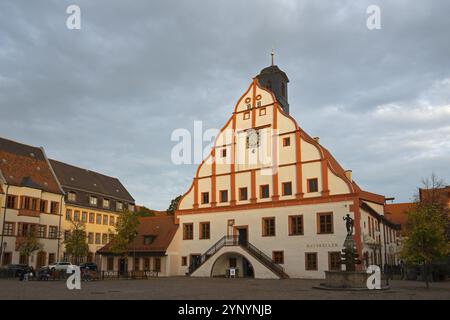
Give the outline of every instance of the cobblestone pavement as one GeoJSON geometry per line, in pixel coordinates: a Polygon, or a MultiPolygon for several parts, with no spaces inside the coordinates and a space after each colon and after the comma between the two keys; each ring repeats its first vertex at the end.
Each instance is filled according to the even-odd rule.
{"type": "Polygon", "coordinates": [[[391,281],[391,289],[384,291],[370,291],[358,292],[317,290],[312,287],[319,284],[321,280],[302,280],[298,279],[276,280],[232,279],[222,279],[175,277],[169,278],[157,278],[146,280],[110,280],[90,282],[82,282],[80,290],[68,290],[64,281],[53,281],[43,282],[35,281],[21,282],[17,280],[0,280],[0,299],[85,299],[89,300],[98,299],[190,299],[227,299],[234,300],[257,299],[293,299],[297,300],[318,299],[368,299],[372,300],[387,299],[441,299],[450,300],[450,281],[437,283],[431,283],[431,288],[427,290],[423,282],[409,281],[391,281]]]}

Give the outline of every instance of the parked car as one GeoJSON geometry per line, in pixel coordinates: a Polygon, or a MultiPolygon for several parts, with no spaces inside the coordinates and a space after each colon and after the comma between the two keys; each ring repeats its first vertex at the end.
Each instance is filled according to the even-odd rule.
{"type": "Polygon", "coordinates": [[[88,263],[84,263],[80,265],[80,269],[88,269],[92,271],[98,271],[98,267],[96,263],[90,262],[86,262],[88,263]]]}
{"type": "Polygon", "coordinates": [[[52,271],[64,271],[66,272],[69,267],[72,266],[73,266],[70,262],[62,261],[58,262],[57,262],[54,264],[49,265],[48,268],[49,269],[52,271]]]}
{"type": "Polygon", "coordinates": [[[28,265],[24,264],[10,264],[2,268],[7,274],[14,277],[18,277],[22,274],[30,271],[30,267],[28,265]]]}

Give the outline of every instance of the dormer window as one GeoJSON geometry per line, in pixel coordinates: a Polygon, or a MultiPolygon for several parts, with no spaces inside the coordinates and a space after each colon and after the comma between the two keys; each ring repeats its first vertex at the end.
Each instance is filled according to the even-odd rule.
{"type": "Polygon", "coordinates": [[[68,192],[68,201],[73,202],[77,201],[76,200],[76,193],[74,192],[68,192]]]}
{"type": "Polygon", "coordinates": [[[97,206],[98,201],[97,197],[91,196],[90,195],[89,202],[91,206],[97,206]]]}
{"type": "Polygon", "coordinates": [[[109,199],[103,199],[103,208],[108,208],[106,209],[110,208],[110,203],[109,199]]]}
{"type": "Polygon", "coordinates": [[[123,209],[123,203],[121,202],[116,202],[116,210],[118,211],[122,211],[123,209]]]}
{"type": "Polygon", "coordinates": [[[131,212],[134,212],[134,205],[133,204],[129,204],[128,206],[128,210],[131,212]]]}
{"type": "Polygon", "coordinates": [[[145,235],[144,238],[144,245],[149,245],[153,243],[156,237],[153,235],[145,235]]]}

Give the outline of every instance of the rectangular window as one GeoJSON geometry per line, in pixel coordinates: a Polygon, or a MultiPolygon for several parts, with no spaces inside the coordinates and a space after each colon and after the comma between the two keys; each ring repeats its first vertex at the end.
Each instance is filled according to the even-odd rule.
{"type": "Polygon", "coordinates": [[[227,149],[225,148],[221,150],[221,156],[222,158],[226,158],[227,154],[227,149]]]}
{"type": "Polygon", "coordinates": [[[340,271],[341,269],[341,253],[339,252],[329,252],[329,270],[332,271],[340,271]]]}
{"type": "Polygon", "coordinates": [[[247,120],[250,119],[250,112],[247,111],[243,113],[243,120],[247,120]]]}
{"type": "Polygon", "coordinates": [[[247,187],[241,187],[243,188],[239,188],[239,199],[240,201],[244,201],[248,199],[248,196],[247,187]]]}
{"type": "Polygon", "coordinates": [[[97,197],[91,196],[90,195],[89,202],[91,206],[95,206],[96,208],[97,204],[97,200],[98,201],[97,197]]]}
{"type": "Polygon", "coordinates": [[[82,222],[86,223],[87,221],[87,212],[82,212],[82,220],[81,218],[82,222]]]}
{"type": "Polygon", "coordinates": [[[155,257],[154,260],[154,271],[159,272],[161,272],[161,258],[159,257],[155,257]]]}
{"type": "Polygon", "coordinates": [[[88,235],[88,244],[93,244],[94,242],[94,234],[93,232],[89,232],[88,235]]]}
{"type": "Polygon", "coordinates": [[[31,203],[31,210],[33,211],[37,211],[38,209],[38,199],[34,198],[32,198],[31,203]]]}
{"type": "Polygon", "coordinates": [[[108,241],[108,234],[104,234],[106,233],[102,234],[102,244],[106,244],[108,241]]]}
{"type": "Polygon", "coordinates": [[[16,209],[18,207],[17,204],[17,196],[12,195],[8,195],[7,198],[7,200],[6,207],[10,209],[16,209]]]}
{"type": "Polygon", "coordinates": [[[109,224],[110,226],[114,226],[115,218],[114,216],[110,216],[109,220],[109,224]]]}
{"type": "Polygon", "coordinates": [[[108,225],[108,215],[103,215],[103,225],[108,225]]]}
{"type": "Polygon", "coordinates": [[[75,202],[76,200],[76,193],[74,192],[68,192],[68,196],[67,197],[69,202],[75,202]]]}
{"type": "Polygon", "coordinates": [[[294,216],[289,216],[289,235],[303,235],[304,231],[303,226],[303,216],[301,215],[298,215],[294,216]]]}
{"type": "Polygon", "coordinates": [[[269,198],[270,194],[269,196],[269,185],[261,185],[260,188],[260,198],[269,198]]]}
{"type": "Polygon", "coordinates": [[[317,253],[305,253],[305,269],[311,271],[317,270],[318,268],[317,253]]]}
{"type": "Polygon", "coordinates": [[[128,206],[128,210],[131,212],[134,212],[134,205],[133,204],[129,204],[128,206]]]}
{"type": "Polygon", "coordinates": [[[56,261],[55,262],[56,258],[54,257],[56,257],[55,253],[49,253],[48,259],[49,261],[48,260],[49,265],[54,264],[56,261]]]}
{"type": "Polygon", "coordinates": [[[316,178],[312,178],[307,180],[307,192],[310,193],[314,192],[318,192],[318,179],[316,178]]]}
{"type": "Polygon", "coordinates": [[[70,239],[70,236],[71,234],[70,230],[65,230],[64,233],[64,241],[66,241],[70,239]]]}
{"type": "Polygon", "coordinates": [[[149,271],[150,269],[150,258],[144,258],[144,271],[149,271]]]}
{"type": "Polygon", "coordinates": [[[103,199],[103,208],[109,209],[110,207],[110,203],[109,199],[103,199]]]}
{"type": "Polygon", "coordinates": [[[95,244],[101,244],[101,234],[99,233],[95,233],[95,244]]]}
{"type": "Polygon", "coordinates": [[[263,116],[266,115],[266,108],[263,108],[259,109],[259,116],[263,116]]]}
{"type": "Polygon", "coordinates": [[[72,219],[72,210],[68,209],[66,211],[66,219],[67,221],[71,221],[72,219]]]}
{"type": "Polygon", "coordinates": [[[6,236],[10,236],[14,235],[14,223],[12,222],[5,222],[4,227],[4,233],[6,236]]]}
{"type": "Polygon", "coordinates": [[[285,182],[283,183],[282,184],[282,188],[283,196],[287,196],[292,195],[292,182],[285,182]]]}
{"type": "Polygon", "coordinates": [[[114,257],[108,257],[107,260],[107,269],[108,271],[112,271],[114,268],[114,257]]]}
{"type": "Polygon", "coordinates": [[[40,212],[42,213],[46,213],[47,211],[47,203],[49,203],[45,200],[41,200],[40,203],[40,212]]]}
{"type": "Polygon", "coordinates": [[[193,240],[193,223],[186,223],[184,224],[183,225],[183,240],[193,240]]]}
{"type": "Polygon", "coordinates": [[[200,239],[210,239],[210,222],[200,222],[200,239]]]}
{"type": "Polygon", "coordinates": [[[80,212],[76,210],[75,212],[74,210],[74,221],[78,222],[79,220],[80,222],[80,212]]]}
{"type": "Polygon", "coordinates": [[[90,212],[89,215],[89,223],[94,223],[95,221],[95,213],[90,212]]]}
{"type": "Polygon", "coordinates": [[[290,145],[290,137],[287,137],[283,138],[283,147],[291,146],[290,145]]]}
{"type": "Polygon", "coordinates": [[[22,208],[24,209],[28,209],[28,211],[31,207],[30,202],[31,204],[31,199],[28,197],[22,197],[22,208]]]}
{"type": "Polygon", "coordinates": [[[153,242],[155,238],[155,236],[151,235],[148,235],[144,236],[144,245],[151,245],[153,242]]]}
{"type": "Polygon", "coordinates": [[[262,233],[263,236],[275,236],[275,218],[273,217],[269,217],[271,218],[263,218],[262,220],[262,224],[263,228],[262,233]]]}
{"type": "Polygon", "coordinates": [[[123,209],[123,203],[121,202],[116,202],[116,210],[118,211],[122,211],[123,209]]]}
{"type": "Polygon", "coordinates": [[[318,228],[317,233],[320,234],[332,234],[333,232],[333,213],[318,213],[317,216],[317,222],[318,228]]]}
{"type": "Polygon", "coordinates": [[[209,193],[207,192],[202,192],[201,195],[202,204],[208,204],[209,202],[209,193]]]}
{"type": "Polygon", "coordinates": [[[53,214],[58,214],[59,208],[59,203],[57,202],[52,201],[50,205],[50,213],[53,214]]]}
{"type": "Polygon", "coordinates": [[[101,214],[97,214],[96,217],[96,224],[101,224],[102,222],[102,215],[101,214]]]}
{"type": "Polygon", "coordinates": [[[183,256],[181,261],[181,265],[183,266],[187,266],[187,257],[185,256],[183,256]]]}
{"type": "Polygon", "coordinates": [[[221,190],[220,193],[220,201],[221,203],[228,202],[228,190],[221,190]]]}
{"type": "Polygon", "coordinates": [[[48,236],[50,239],[54,239],[58,238],[58,228],[55,226],[49,226],[49,232],[48,236]]]}
{"type": "Polygon", "coordinates": [[[284,252],[282,251],[273,251],[272,254],[272,258],[274,263],[280,264],[284,264],[284,252]]]}
{"type": "Polygon", "coordinates": [[[46,236],[46,226],[44,225],[39,225],[38,228],[38,237],[41,238],[45,238],[46,236]]]}

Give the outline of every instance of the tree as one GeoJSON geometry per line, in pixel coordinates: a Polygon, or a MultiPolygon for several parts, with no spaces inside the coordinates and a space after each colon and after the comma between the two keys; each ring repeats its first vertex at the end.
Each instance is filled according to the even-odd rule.
{"type": "Polygon", "coordinates": [[[36,231],[35,228],[31,228],[25,235],[23,240],[19,247],[19,251],[21,255],[25,256],[27,258],[27,262],[29,263],[29,259],[32,254],[37,251],[39,251],[43,249],[43,245],[39,242],[39,240],[36,235],[36,231]]]}
{"type": "Polygon", "coordinates": [[[172,199],[170,204],[167,210],[165,211],[169,214],[173,215],[175,212],[178,206],[178,204],[182,197],[182,195],[180,195],[173,199],[172,199]]]}
{"type": "Polygon", "coordinates": [[[154,210],[152,210],[144,206],[140,206],[138,211],[135,213],[141,217],[148,217],[155,216],[155,214],[154,210]]]}
{"type": "Polygon", "coordinates": [[[116,228],[116,233],[114,234],[114,238],[111,244],[111,251],[116,254],[124,256],[128,253],[128,248],[135,238],[137,234],[137,229],[140,223],[138,215],[133,212],[127,210],[120,213],[117,219],[116,228]]]}
{"type": "Polygon", "coordinates": [[[70,255],[75,259],[75,263],[79,265],[81,258],[88,256],[89,248],[86,239],[85,223],[72,221],[72,226],[70,231],[70,235],[64,241],[66,253],[70,255]]]}
{"type": "MultiPolygon", "coordinates": [[[[402,251],[403,258],[409,263],[422,266],[426,287],[429,288],[429,268],[432,262],[447,255],[448,253],[448,243],[446,237],[446,227],[448,223],[448,218],[445,206],[435,196],[425,197],[419,195],[416,199],[415,205],[408,213],[406,237],[402,251]]],[[[431,181],[431,188],[436,189],[439,185],[437,177],[433,175],[430,180],[423,180],[425,187],[431,181]]],[[[435,195],[436,191],[431,189],[429,184],[427,189],[431,195],[435,195]]],[[[420,189],[419,194],[424,190],[420,189]]]]}

